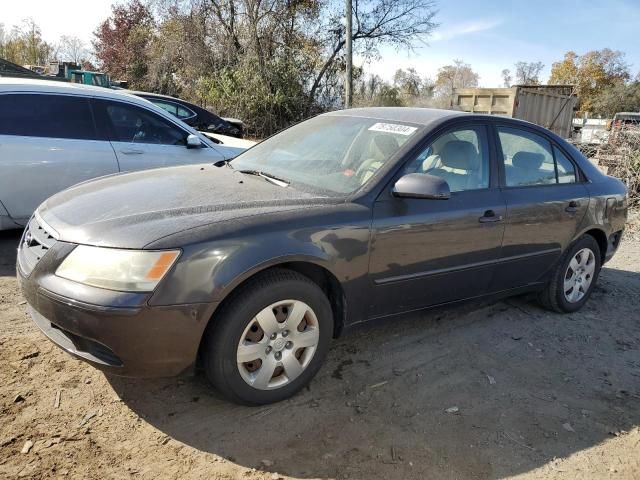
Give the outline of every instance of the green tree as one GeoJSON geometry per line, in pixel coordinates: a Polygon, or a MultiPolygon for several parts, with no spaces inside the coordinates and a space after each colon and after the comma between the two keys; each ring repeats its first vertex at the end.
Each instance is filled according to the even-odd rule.
{"type": "Polygon", "coordinates": [[[640,81],[635,81],[628,84],[618,83],[605,89],[594,97],[592,105],[594,111],[606,117],[612,118],[616,112],[631,111],[640,112],[640,81]]]}

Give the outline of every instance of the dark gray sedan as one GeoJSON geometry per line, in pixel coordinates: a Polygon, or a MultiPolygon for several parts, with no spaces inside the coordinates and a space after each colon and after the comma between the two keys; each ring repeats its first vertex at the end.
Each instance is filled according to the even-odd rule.
{"type": "Polygon", "coordinates": [[[503,296],[535,291],[543,305],[560,313],[581,309],[592,291],[602,265],[616,252],[624,229],[627,207],[625,186],[618,180],[604,175],[567,142],[541,127],[511,119],[426,109],[374,108],[333,112],[305,121],[263,142],[227,163],[176,167],[107,177],[81,184],[51,197],[39,207],[24,233],[18,253],[18,276],[33,319],[47,337],[70,353],[106,371],[127,376],[177,375],[200,365],[215,387],[232,400],[248,404],[262,404],[285,399],[309,383],[321,365],[331,342],[345,327],[367,320],[485,296],[503,296]]]}

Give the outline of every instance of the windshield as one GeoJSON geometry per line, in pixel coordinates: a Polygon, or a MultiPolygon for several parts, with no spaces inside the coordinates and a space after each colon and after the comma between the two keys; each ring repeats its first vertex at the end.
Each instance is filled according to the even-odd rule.
{"type": "Polygon", "coordinates": [[[256,172],[275,177],[303,190],[322,191],[330,194],[341,195],[353,192],[366,183],[402,146],[406,142],[416,134],[417,127],[393,122],[367,118],[335,116],[319,116],[292,127],[268,139],[235,158],[231,163],[234,169],[256,172]]]}

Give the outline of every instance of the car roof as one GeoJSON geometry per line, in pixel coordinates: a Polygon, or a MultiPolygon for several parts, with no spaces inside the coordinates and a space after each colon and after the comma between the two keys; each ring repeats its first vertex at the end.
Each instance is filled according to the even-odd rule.
{"type": "Polygon", "coordinates": [[[515,126],[526,127],[543,132],[548,135],[559,138],[555,133],[537,124],[525,120],[499,115],[492,115],[484,113],[479,113],[465,112],[457,110],[450,110],[429,108],[409,107],[371,107],[369,108],[355,108],[344,110],[339,110],[326,113],[320,116],[344,116],[368,118],[396,122],[406,122],[426,126],[434,123],[441,124],[446,121],[452,119],[467,119],[480,120],[484,122],[496,124],[505,124],[515,126]]]}
{"type": "Polygon", "coordinates": [[[103,87],[86,85],[69,82],[51,80],[29,79],[24,79],[5,77],[0,77],[0,93],[5,92],[29,92],[52,93],[87,96],[114,99],[122,100],[141,105],[149,108],[150,103],[148,100],[132,95],[126,90],[116,90],[103,87]]]}
{"type": "Polygon", "coordinates": [[[427,125],[437,121],[452,117],[470,116],[471,114],[464,112],[449,110],[426,108],[400,107],[372,107],[368,108],[354,108],[346,110],[341,110],[325,113],[324,116],[345,116],[371,118],[389,121],[408,122],[421,125],[427,125]]]}
{"type": "Polygon", "coordinates": [[[128,93],[138,96],[147,96],[156,98],[160,98],[182,102],[189,103],[179,98],[168,95],[149,92],[141,91],[127,90],[128,93]]]}
{"type": "Polygon", "coordinates": [[[141,98],[151,98],[165,100],[167,101],[185,105],[191,108],[195,108],[207,111],[207,112],[212,113],[206,109],[186,100],[173,96],[155,93],[140,91],[126,90],[126,92],[132,95],[137,96],[141,98]]]}

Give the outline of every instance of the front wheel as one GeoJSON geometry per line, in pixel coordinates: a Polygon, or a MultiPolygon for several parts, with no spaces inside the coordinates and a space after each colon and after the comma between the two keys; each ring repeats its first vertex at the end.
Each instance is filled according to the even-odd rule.
{"type": "Polygon", "coordinates": [[[205,372],[210,381],[222,394],[239,403],[258,405],[279,401],[291,396],[308,384],[319,369],[326,355],[333,332],[333,317],[331,307],[325,294],[316,284],[306,277],[296,272],[283,269],[275,269],[261,274],[250,280],[237,291],[214,317],[212,327],[206,336],[203,348],[205,372]]]}
{"type": "Polygon", "coordinates": [[[586,303],[596,283],[601,267],[601,255],[599,245],[591,235],[584,235],[568,249],[562,260],[558,263],[546,288],[540,295],[539,299],[543,306],[552,310],[563,313],[568,313],[577,311],[586,303]]]}

